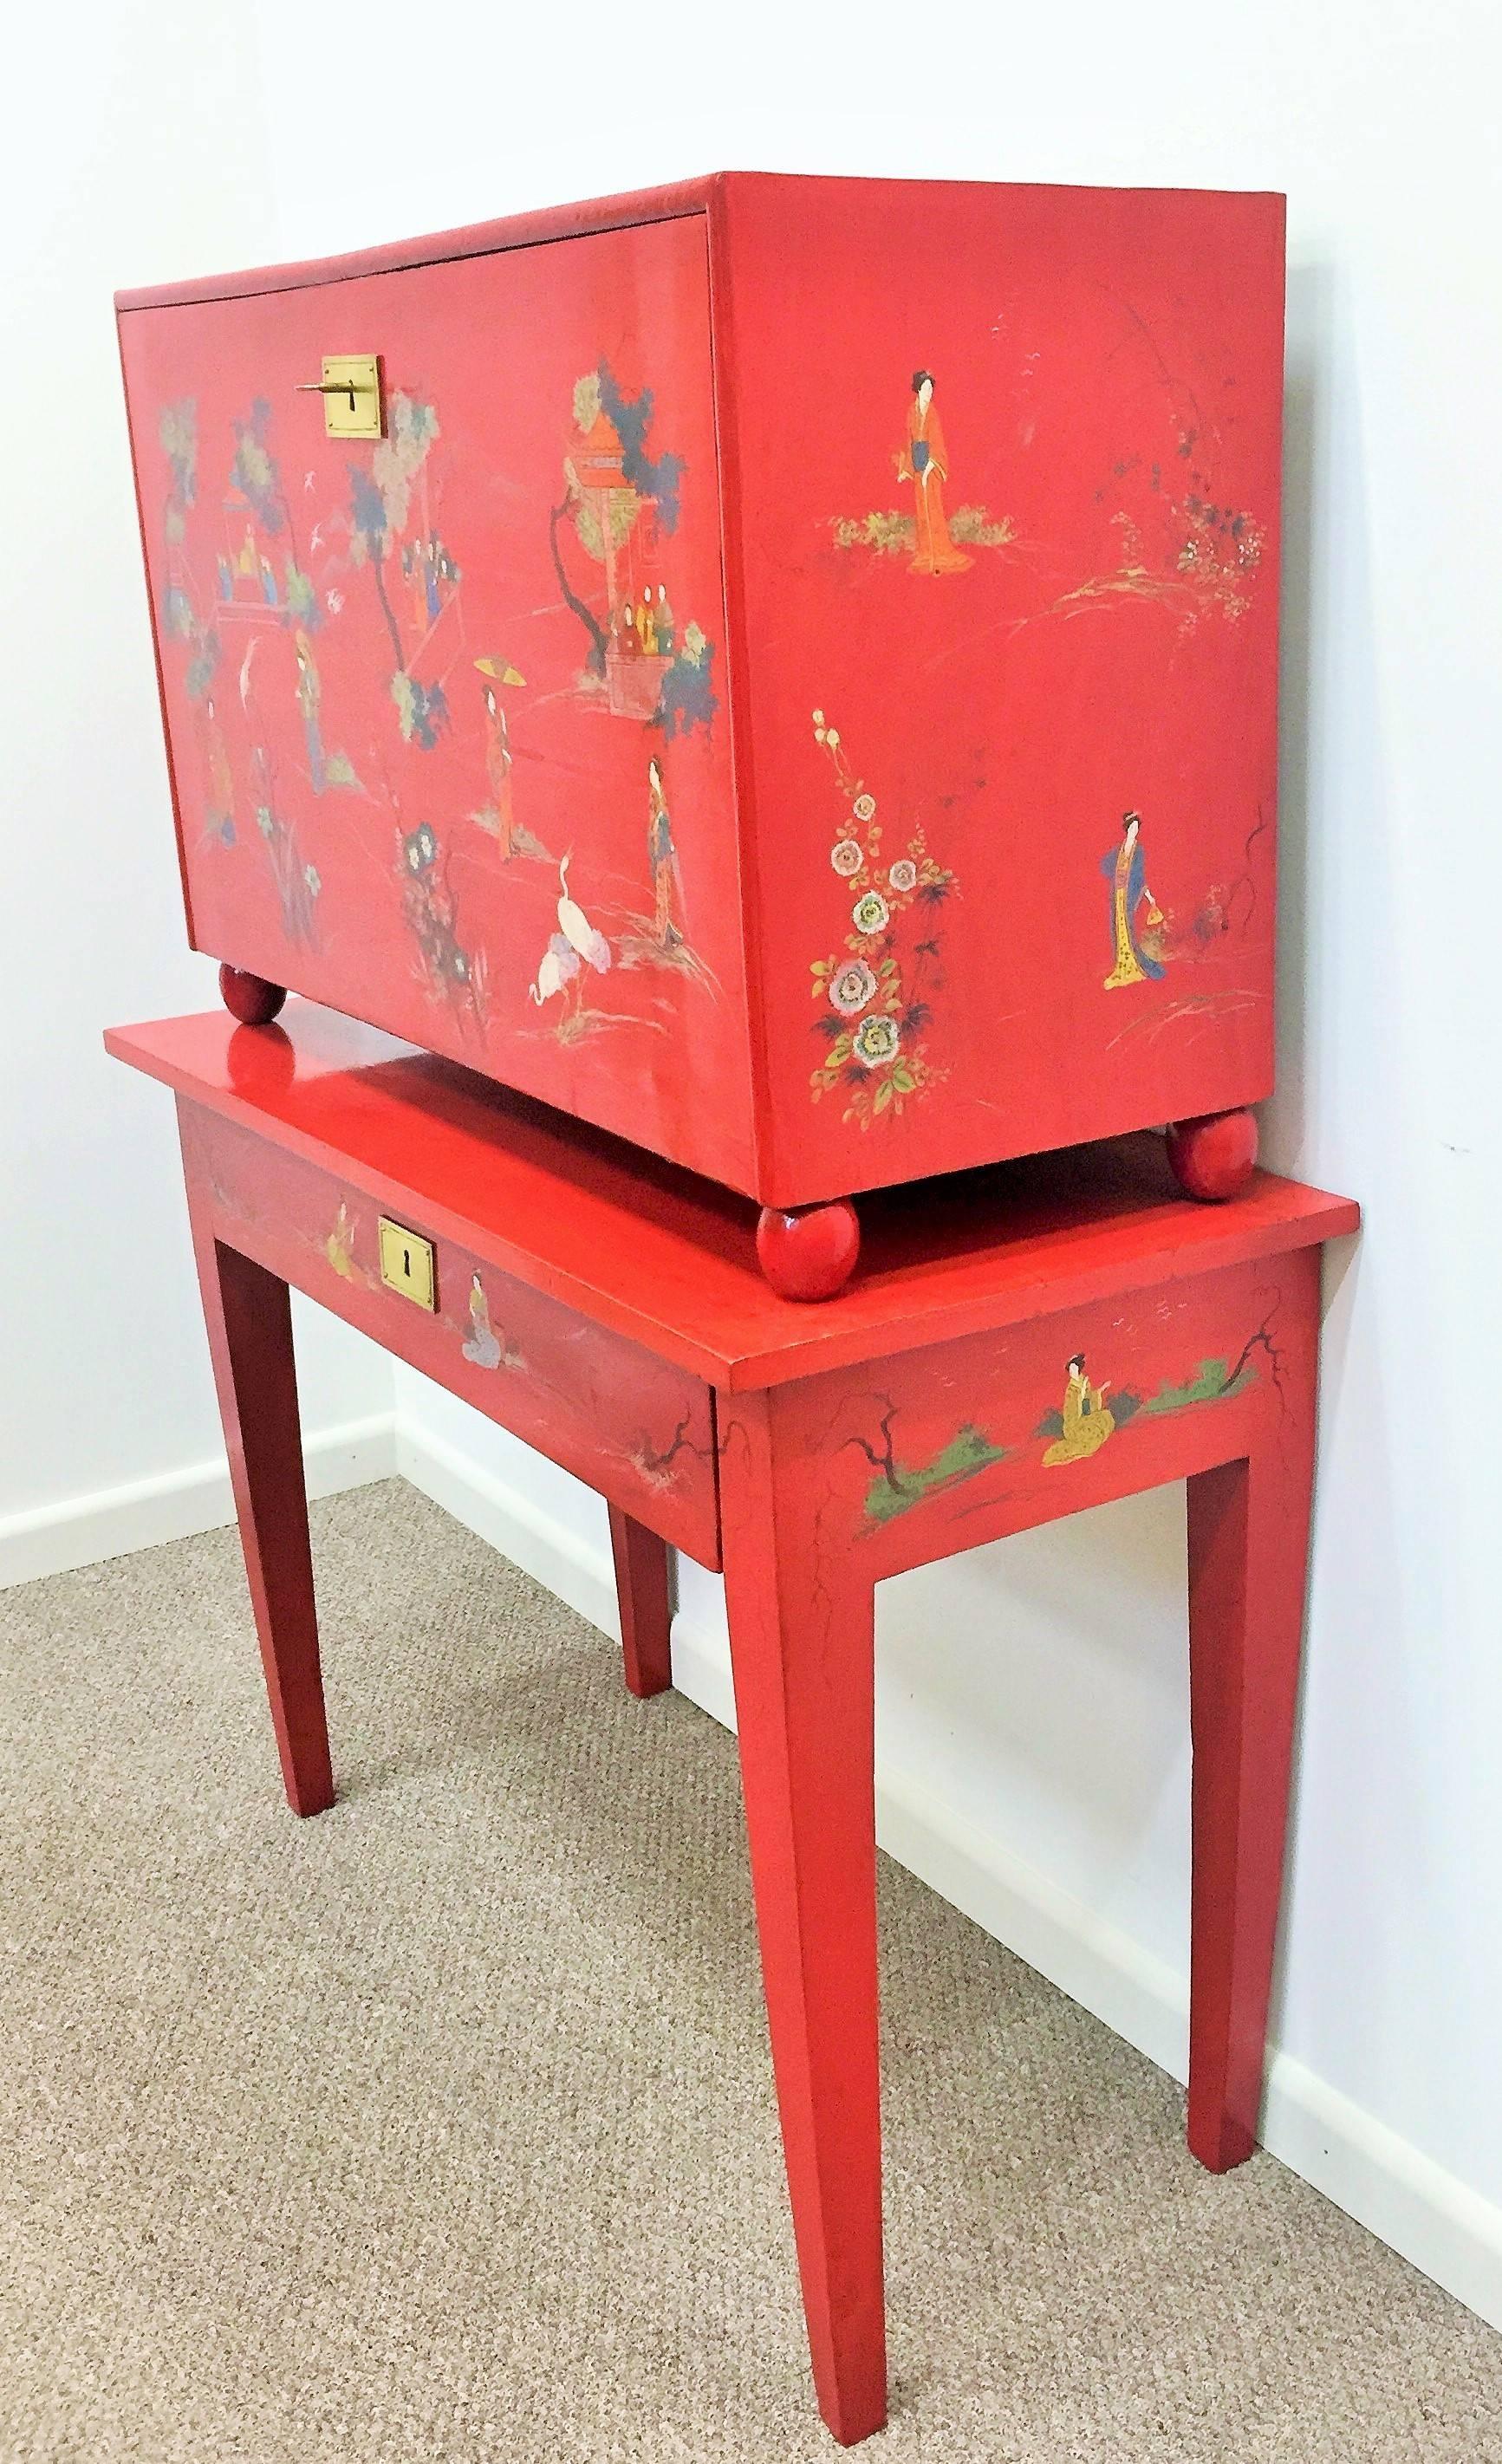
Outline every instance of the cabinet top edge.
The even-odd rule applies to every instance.
[[[559,205],[327,257],[256,268],[162,285],[117,290],[114,303],[118,316],[144,309],[225,300],[341,282],[648,223],[707,213],[716,179],[705,177],[608,198]]]
[[[650,223],[710,213],[718,198],[740,186],[847,191],[937,189],[1022,194],[1069,189],[1077,195],[1198,196],[1284,209],[1287,200],[1280,191],[1104,187],[1099,184],[988,181],[768,172],[722,171],[610,197],[561,204],[336,255],[248,269],[158,285],[118,289],[113,297],[117,316],[164,307],[230,300],[351,280]]]

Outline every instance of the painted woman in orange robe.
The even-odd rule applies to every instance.
[[[512,780],[512,756],[509,743],[509,732],[505,713],[495,691],[488,683],[483,689],[487,731],[485,763],[502,860],[509,860],[516,850]]]
[[[940,421],[934,401],[934,380],[927,370],[918,370],[913,378],[913,400],[908,411],[906,443],[897,462],[898,479],[911,480],[915,491],[916,551],[910,569],[914,573],[940,575],[966,570],[974,561],[952,543],[943,504],[943,485],[949,475],[949,462]]]

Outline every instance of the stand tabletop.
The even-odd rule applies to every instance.
[[[220,1010],[109,1030],[107,1050],[193,1103],[342,1176],[387,1204],[395,1195],[414,1222],[461,1242],[498,1267],[728,1392],[765,1387],[1314,1244],[1357,1231],[1356,1203],[1260,1171],[1236,1199],[1205,1207],[1178,1194],[1160,1139],[1149,1133],[862,1197],[862,1258],[854,1282],[835,1298],[808,1306],[780,1299],[763,1281],[755,1252],[756,1205],[415,1046],[302,1001],[293,1001],[277,1023],[246,1028]]]

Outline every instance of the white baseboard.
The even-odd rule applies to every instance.
[[[964,1817],[888,1756],[877,1775],[877,1831],[883,1846],[902,1864],[1173,2076],[1184,2077],[1187,1996],[1182,1977]],[[1266,2147],[1344,2211],[1492,2324],[1502,2328],[1502,2208],[1489,2202],[1288,2054],[1273,2049],[1262,2128]],[[382,1414],[316,1434],[305,1446],[309,1493],[317,1497],[399,1473],[606,1633],[619,1636],[609,1551],[547,1512],[458,1449],[397,1414]],[[0,1521],[0,1588],[229,1524],[234,1512],[223,1459]],[[674,1632],[674,1685],[708,1713],[733,1728],[735,1706],[723,1637],[678,1617]]]
[[[884,1849],[948,1901],[1182,2082],[1186,2065],[1187,1990],[1180,1974],[963,1817],[888,1757],[877,1775],[877,1832]],[[1502,2208],[1485,2199],[1291,2056],[1273,2048],[1261,2131],[1266,2147],[1337,2206],[1492,2325],[1502,2328]],[[398,1466],[413,1484],[608,1635],[619,1634],[610,1557],[452,1446],[405,1422],[398,1427]],[[674,1627],[674,1686],[725,1726],[734,1727],[733,1690],[722,1636],[693,1629],[681,1615]]]
[[[620,1640],[613,1568],[607,1548],[593,1548],[585,1537],[546,1511],[451,1442],[398,1417],[395,1467],[410,1483],[508,1559],[613,1639]]]
[[[92,1564],[232,1523],[234,1512],[227,1461],[223,1457],[0,1520],[0,1589]],[[320,1497],[392,1475],[397,1470],[395,1414],[384,1413],[315,1433],[305,1441],[304,1455],[309,1496]]]

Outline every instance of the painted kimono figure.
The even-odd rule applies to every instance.
[[[1110,884],[1114,966],[1104,981],[1106,989],[1161,978],[1165,970],[1160,959],[1151,954],[1143,936],[1160,930],[1164,919],[1146,884],[1144,860],[1140,844],[1140,816],[1133,810],[1124,814],[1120,845],[1101,859],[1100,869]],[[1138,922],[1139,911],[1143,911],[1141,933]]]
[[[487,1302],[477,1271],[473,1275],[469,1304],[470,1332],[462,1347],[463,1356],[473,1364],[488,1370],[498,1367],[502,1357],[500,1345],[492,1329]]]
[[[913,400],[908,411],[906,442],[897,461],[898,479],[912,481],[915,493],[916,551],[910,568],[911,572],[937,576],[963,571],[974,561],[951,540],[943,499],[943,487],[950,474],[948,455],[940,422],[934,399],[934,379],[927,370],[917,370],[913,377]]]
[[[515,829],[512,779],[513,757],[510,749],[507,718],[496,691],[487,683],[483,695],[487,719],[485,763],[502,860],[508,860],[515,852]]]
[[[298,676],[297,695],[301,715],[305,745],[312,785],[316,794],[322,794],[326,781],[325,758],[321,735],[320,713],[321,685],[308,635],[300,628],[296,635],[295,649]]]
[[[1084,1460],[1097,1452],[1115,1431],[1115,1421],[1104,1403],[1107,1382],[1094,1387],[1086,1374],[1085,1355],[1076,1354],[1068,1362],[1066,1390],[1062,1409],[1063,1432],[1042,1456],[1045,1467]]]
[[[649,858],[654,895],[653,932],[658,944],[666,950],[683,941],[683,934],[673,914],[675,891],[680,888],[677,862],[659,763],[655,756],[649,760]]]
[[[671,656],[674,649],[674,612],[668,599],[665,584],[658,583],[654,618],[657,646],[660,655]]]
[[[234,792],[232,771],[223,732],[216,715],[214,701],[210,696],[202,706],[199,723],[206,780],[206,833],[228,847],[236,843],[233,819]]]
[[[353,1253],[353,1227],[345,1201],[342,1200],[334,1226],[324,1244],[324,1255],[336,1273],[344,1280],[358,1281]]]

